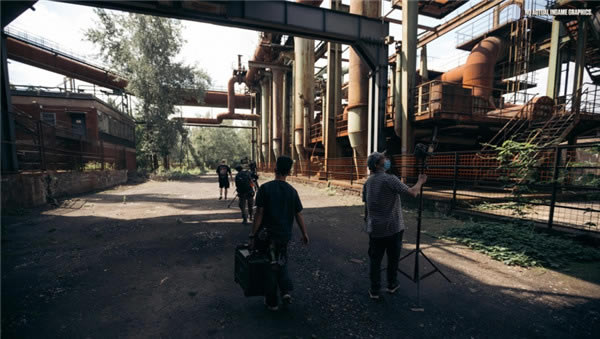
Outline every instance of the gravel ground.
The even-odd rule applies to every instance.
[[[2,334],[5,338],[58,337],[106,338],[110,337],[159,338],[349,338],[454,337],[458,338],[523,337],[600,337],[600,296],[598,263],[575,266],[561,272],[539,268],[527,269],[507,266],[457,244],[423,235],[424,252],[453,280],[449,284],[437,273],[421,283],[421,310],[414,310],[417,302],[415,284],[400,276],[401,288],[393,295],[384,295],[383,301],[373,302],[368,297],[367,237],[360,231],[362,209],[359,197],[295,183],[305,207],[304,215],[311,239],[309,247],[301,246],[297,229],[291,244],[291,274],[295,284],[293,303],[288,309],[273,313],[265,309],[261,298],[244,298],[240,287],[233,282],[233,248],[246,239],[250,227],[241,225],[239,209],[227,208],[228,201],[219,201],[216,177],[203,176],[192,180],[164,182],[153,181],[82,196],[63,202],[59,208],[32,211],[24,216],[2,217]],[[429,233],[462,222],[428,212],[422,224]],[[405,238],[405,250],[414,248],[415,213],[407,210],[405,216],[409,229]],[[408,272],[413,268],[413,260],[405,260],[400,266]]]

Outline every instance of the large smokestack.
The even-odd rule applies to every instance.
[[[357,155],[365,156],[367,152],[367,142],[368,104],[368,78],[369,68],[366,64],[355,51],[351,48],[349,62],[349,77],[348,100],[347,113],[348,111],[348,135],[351,146]],[[350,0],[350,13],[371,17],[380,17],[380,0]]]

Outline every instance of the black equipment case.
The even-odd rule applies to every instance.
[[[267,271],[269,268],[269,262],[268,255],[262,251],[251,251],[246,244],[235,247],[235,266],[234,279],[242,288],[246,297],[255,296],[264,296],[264,287]]]

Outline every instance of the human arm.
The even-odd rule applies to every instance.
[[[255,215],[252,230],[250,234],[250,238],[256,236],[262,222],[264,211],[263,207],[258,207],[256,212]]]
[[[307,233],[306,228],[303,217],[299,211],[295,216],[296,221],[302,233],[302,240],[305,246],[309,244],[309,238]]]
[[[410,194],[414,197],[417,197],[419,194],[422,186],[427,180],[427,175],[425,174],[420,174],[418,178],[418,180],[416,184],[411,187],[407,190],[409,194]]]

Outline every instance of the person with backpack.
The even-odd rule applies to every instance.
[[[253,178],[252,174],[248,169],[244,169],[241,165],[236,166],[237,173],[235,179],[236,190],[239,201],[239,206],[241,210],[244,225],[248,224],[248,219],[252,220],[253,214],[253,209],[254,189]]]
[[[220,195],[219,200],[223,199],[223,189],[225,194],[225,200],[227,200],[227,195],[230,184],[229,179],[233,180],[232,173],[230,167],[226,165],[226,161],[227,160],[223,159],[218,167],[217,166],[216,172],[218,175],[218,179],[220,191]]]

